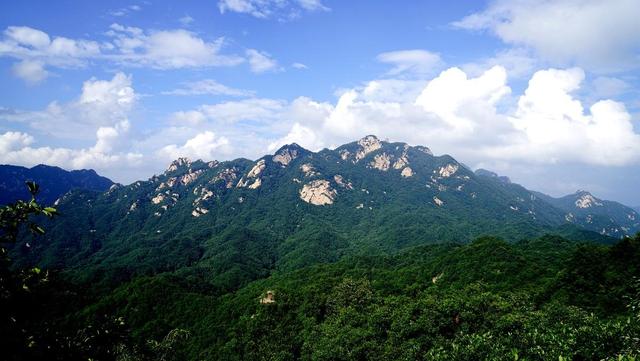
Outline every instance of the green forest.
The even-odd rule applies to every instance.
[[[291,253],[288,264],[300,266],[274,269],[264,257],[269,244],[252,232],[237,232],[227,240],[238,254],[219,256],[233,272],[223,273],[238,279],[212,280],[206,272],[213,272],[211,267],[186,267],[142,273],[97,284],[70,269],[23,268],[13,264],[8,251],[22,232],[32,233],[31,242],[38,242],[47,230],[42,224],[51,225],[61,218],[55,208],[40,206],[36,201],[37,185],[29,184],[33,200],[17,202],[0,208],[2,251],[0,302],[3,312],[0,329],[4,360],[521,360],[635,360],[640,351],[640,235],[626,237],[613,244],[571,240],[552,235],[509,241],[487,235],[470,241],[413,246],[385,254],[354,254],[332,259],[319,259],[310,265],[304,254]],[[336,240],[323,238],[323,229],[308,229],[319,252]]]

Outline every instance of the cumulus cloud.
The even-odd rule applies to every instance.
[[[381,62],[393,65],[393,68],[387,73],[390,75],[396,75],[407,72],[417,75],[434,74],[443,64],[439,54],[419,49],[414,49],[412,50],[404,50],[381,53],[377,56],[377,60]]]
[[[124,168],[133,167],[141,164],[142,154],[133,152],[114,152],[115,146],[125,138],[128,128],[128,124],[120,124],[115,127],[100,127],[96,133],[96,143],[93,147],[77,149],[62,147],[57,148],[48,146],[38,147],[31,147],[34,140],[33,136],[20,132],[7,132],[0,135],[0,163],[30,166],[41,164],[53,165],[69,169],[77,169],[90,168],[99,170],[112,171],[114,167]]]
[[[640,136],[634,132],[631,117],[622,103],[609,100],[596,101],[586,113],[581,102],[570,94],[579,88],[584,78],[584,73],[580,68],[565,70],[551,69],[536,72],[530,81],[526,93],[519,98],[517,111],[508,119],[517,131],[518,138],[513,143],[490,150],[495,156],[509,159],[520,158],[543,163],[554,163],[569,159],[585,163],[605,165],[623,165],[638,161],[640,157]]]
[[[248,59],[251,71],[255,73],[262,73],[270,71],[277,71],[281,69],[276,60],[272,58],[270,54],[253,49],[246,49],[246,55]]]
[[[66,104],[50,103],[44,111],[3,111],[0,118],[31,126],[33,132],[44,135],[40,138],[52,142],[72,139],[76,142],[86,142],[95,139],[94,145],[76,148],[44,146],[36,146],[38,137],[23,131],[10,131],[0,134],[0,163],[6,163],[30,166],[42,163],[70,169],[89,168],[104,170],[109,173],[115,169],[129,169],[139,165],[144,155],[133,150],[130,131],[131,126],[127,116],[136,102],[137,97],[131,85],[131,78],[123,73],[117,73],[109,80],[90,79],[84,82],[81,93],[78,98]]]
[[[199,81],[183,83],[183,87],[170,91],[163,92],[164,95],[179,95],[183,96],[194,95],[221,95],[239,97],[249,96],[254,95],[252,91],[233,88],[220,83],[212,79],[204,79]]]
[[[86,135],[91,133],[99,126],[112,126],[127,118],[128,114],[134,105],[138,97],[132,87],[131,77],[121,73],[116,73],[111,80],[101,80],[92,78],[84,82],[80,96],[71,102],[61,104],[55,101],[50,103],[44,110],[32,111],[26,111],[16,110],[0,114],[0,119],[23,123],[40,132],[62,138],[73,139],[86,139]]]
[[[494,0],[485,10],[472,14],[452,24],[457,27],[472,30],[485,30],[490,31],[506,43],[531,48],[544,58],[561,65],[573,63],[585,67],[602,71],[614,71],[637,66],[637,61],[640,50],[640,39],[637,35],[640,31],[640,24],[637,20],[637,16],[640,12],[640,2],[633,0],[615,0],[603,1],[591,0],[581,1],[571,0],[549,1],[525,0],[516,1]]]
[[[194,159],[200,159],[209,160],[219,158],[220,155],[228,154],[230,143],[228,139],[224,137],[217,137],[215,133],[211,131],[205,131],[188,140],[182,145],[171,144],[164,147],[158,151],[158,155],[168,161],[176,159],[179,157],[186,157]]]
[[[513,161],[535,164],[577,163],[616,166],[637,163],[640,159],[640,135],[634,132],[630,116],[623,104],[610,100],[596,101],[586,113],[581,101],[572,95],[580,87],[585,73],[580,69],[559,70],[553,69],[538,71],[532,76],[527,89],[519,98],[515,109],[504,110],[499,106],[512,91],[507,83],[507,74],[504,68],[496,66],[475,77],[470,77],[460,69],[451,67],[426,84],[418,96],[411,101],[401,99],[394,101],[388,93],[382,100],[368,96],[363,89],[353,89],[342,94],[336,104],[307,102],[303,112],[287,114],[295,120],[286,136],[271,143],[271,150],[291,140],[313,149],[335,146],[368,134],[375,134],[392,139],[431,146],[436,152],[448,153],[468,162]]]
[[[323,4],[321,0],[219,0],[218,5],[219,11],[223,14],[227,12],[243,13],[258,18],[266,19],[275,17],[279,20],[287,20],[299,17],[302,11],[313,12],[331,10]]]

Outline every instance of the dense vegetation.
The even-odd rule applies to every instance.
[[[482,237],[466,245],[454,244],[429,245],[411,248],[394,255],[345,257],[335,262],[276,272],[237,289],[221,292],[215,279],[182,269],[134,278],[109,291],[79,287],[61,282],[33,291],[29,303],[11,306],[35,310],[24,323],[25,329],[36,330],[23,350],[30,359],[99,359],[314,360],[464,360],[487,359],[565,360],[633,359],[640,349],[640,241],[639,235],[610,246],[575,242],[554,236],[511,243],[492,237]],[[259,302],[272,292],[273,302]],[[24,352],[14,359],[24,359]]]

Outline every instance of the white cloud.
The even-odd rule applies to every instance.
[[[131,84],[131,77],[117,72],[111,80],[100,80],[92,78],[84,82],[80,96],[71,102],[60,104],[55,101],[49,104],[44,110],[34,111],[13,111],[0,114],[0,119],[25,123],[37,131],[62,138],[73,139],[86,139],[86,135],[91,133],[101,126],[111,126],[127,119],[128,114],[138,98]]]
[[[250,96],[254,93],[251,91],[239,89],[226,86],[212,79],[204,79],[199,81],[184,83],[182,88],[177,89],[170,91],[164,92],[161,94],[170,95],[222,95],[238,97]]]
[[[0,134],[0,163],[6,163],[30,166],[41,163],[59,166],[68,169],[91,168],[108,173],[130,171],[139,167],[144,156],[133,149],[131,125],[127,117],[135,104],[137,97],[131,85],[131,78],[123,73],[117,73],[111,80],[100,80],[92,78],[84,82],[81,94],[73,101],[63,104],[52,102],[46,109],[39,111],[2,111],[1,118],[27,124],[40,136],[21,131],[10,131]],[[55,143],[69,144],[68,140],[73,139],[75,144],[88,142],[95,138],[94,144],[72,148],[68,147],[36,146],[38,138],[45,139],[48,144]]]
[[[505,68],[510,78],[528,79],[539,65],[539,62],[528,50],[520,48],[512,48],[498,51],[494,56],[481,59],[475,62],[465,64],[460,67],[470,75],[475,76],[479,75],[485,70],[494,66],[500,66]]]
[[[592,105],[588,113],[584,111],[581,101],[572,96],[583,80],[584,74],[581,69],[539,71],[534,74],[525,93],[521,95],[515,109],[502,110],[500,105],[510,93],[505,68],[496,66],[476,77],[468,77],[461,69],[453,68],[444,71],[425,86],[419,96],[409,102],[404,94],[393,101],[392,93],[378,99],[366,94],[366,89],[353,89],[342,94],[335,106],[327,103],[318,104],[315,109],[309,106],[302,107],[306,113],[288,114],[295,121],[286,135],[271,144],[271,148],[293,141],[313,149],[342,144],[367,134],[376,134],[385,138],[430,146],[437,152],[451,154],[466,162],[477,163],[491,161],[518,162],[524,164],[578,163],[617,166],[637,163],[640,159],[640,135],[634,132],[630,116],[623,104],[609,100],[601,100]]]
[[[149,31],[134,27],[128,27],[113,23],[105,34],[107,41],[98,41],[57,37],[51,37],[43,31],[24,26],[9,26],[3,33],[3,37],[0,41],[0,56],[19,60],[14,66],[14,74],[32,84],[43,80],[48,74],[47,67],[68,68],[86,67],[91,61],[106,61],[121,65],[150,67],[163,70],[167,69],[233,66],[243,63],[245,60],[243,56],[221,53],[226,41],[221,37],[211,41],[205,40],[194,33],[183,29],[157,30]],[[257,52],[258,56],[265,56],[261,64],[257,58],[256,68],[267,70],[271,59],[265,54]]]
[[[109,11],[109,15],[117,17],[122,17],[130,15],[131,13],[140,11],[143,8],[139,5],[132,5],[124,7],[115,10]]]
[[[189,111],[179,111],[172,114],[169,119],[171,123],[180,126],[197,126],[206,122],[208,118],[201,111],[195,110]]]
[[[520,158],[535,162],[546,163],[557,163],[568,159],[585,163],[605,165],[621,165],[637,162],[640,158],[640,136],[634,132],[630,116],[623,104],[610,100],[601,100],[591,106],[588,114],[584,111],[582,103],[570,94],[578,89],[584,78],[584,72],[580,69],[575,68],[568,70],[551,69],[535,72],[524,95],[520,97],[517,110],[509,120],[518,132],[516,141],[491,151],[495,156],[510,159]]]
[[[0,57],[8,57],[20,60],[18,64],[14,66],[14,74],[30,82],[40,78],[44,79],[47,73],[43,66],[50,65],[64,68],[85,66],[88,59],[94,58],[100,54],[100,45],[94,41],[56,37],[52,41],[49,35],[39,30],[23,26],[10,26],[3,32],[4,36],[0,43]]]
[[[308,69],[308,66],[302,63],[296,62],[291,65],[291,66],[296,69],[303,70]]]
[[[381,62],[393,65],[393,68],[387,73],[390,75],[397,75],[401,73],[409,72],[415,75],[419,75],[432,74],[441,68],[443,64],[439,54],[430,52],[425,50],[415,49],[411,50],[406,50],[394,51],[382,53],[377,56],[377,60]]]
[[[78,149],[45,147],[31,147],[34,140],[32,136],[25,133],[15,132],[7,132],[0,135],[0,159],[0,163],[15,164],[26,166],[41,164],[53,165],[69,169],[77,169],[90,168],[98,170],[112,171],[114,167],[123,169],[140,165],[143,157],[141,153],[129,152],[118,152],[112,153],[116,144],[126,137],[127,126],[123,124],[114,128],[102,127],[96,132],[97,142],[93,147]]]
[[[286,103],[280,100],[257,98],[252,98],[236,101],[230,101],[214,104],[201,106],[199,109],[210,121],[229,124],[243,121],[264,122],[274,121],[278,119],[280,115],[286,107]]]
[[[34,140],[33,137],[25,133],[19,132],[12,132],[10,131],[0,135],[0,154],[5,154],[16,150],[22,148],[26,147],[33,143]]]
[[[248,58],[249,64],[252,72],[257,73],[262,73],[270,71],[277,71],[282,70],[279,66],[276,60],[271,57],[270,54],[253,49],[246,49],[246,55]]]
[[[190,67],[219,66],[233,66],[243,62],[242,58],[238,56],[219,54],[224,43],[224,38],[219,38],[212,42],[208,42],[189,31],[182,29],[146,32],[139,28],[123,26],[119,24],[112,24],[108,33],[112,38],[118,53],[111,56],[113,60],[131,65],[150,66],[159,69],[172,69]]]
[[[13,74],[27,82],[29,84],[37,84],[41,82],[49,76],[49,72],[44,69],[44,64],[40,61],[24,60],[15,64],[12,68]]]
[[[329,8],[322,4],[322,0],[219,0],[218,5],[219,11],[223,14],[227,12],[243,13],[248,14],[254,17],[263,19],[276,17],[280,20],[288,20],[296,18],[300,16],[301,11],[315,12],[318,11],[329,11]]]
[[[228,139],[224,137],[217,137],[212,131],[205,131],[188,140],[181,146],[174,144],[168,145],[162,148],[158,152],[158,156],[166,161],[170,161],[178,158],[179,157],[187,157],[193,159],[213,160],[214,159],[219,158],[219,156],[228,154],[230,145]]]
[[[605,71],[613,71],[636,66],[640,49],[640,39],[637,35],[640,31],[640,24],[637,20],[637,16],[640,12],[640,2],[633,0],[611,0],[607,1],[587,0],[583,1],[569,0],[550,1],[522,0],[518,1],[494,0],[485,10],[468,16],[452,24],[456,27],[473,30],[489,30],[505,42],[512,45],[529,47],[546,59],[561,65],[573,63],[585,67]]]

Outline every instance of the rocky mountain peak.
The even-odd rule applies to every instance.
[[[280,163],[283,167],[288,165],[292,161],[299,157],[302,153],[306,151],[304,148],[295,143],[291,143],[283,146],[276,152],[272,158],[273,162]]]
[[[184,157],[180,157],[172,162],[166,170],[166,172],[171,172],[175,171],[184,166],[190,166],[192,162],[189,158]]]
[[[586,191],[577,191],[576,194],[577,198],[575,201],[575,206],[579,208],[589,208],[599,206],[603,206],[602,201],[598,199]]]
[[[357,141],[357,143],[361,148],[355,155],[355,160],[356,162],[364,158],[368,154],[378,149],[382,148],[382,142],[374,135],[369,135]]]

